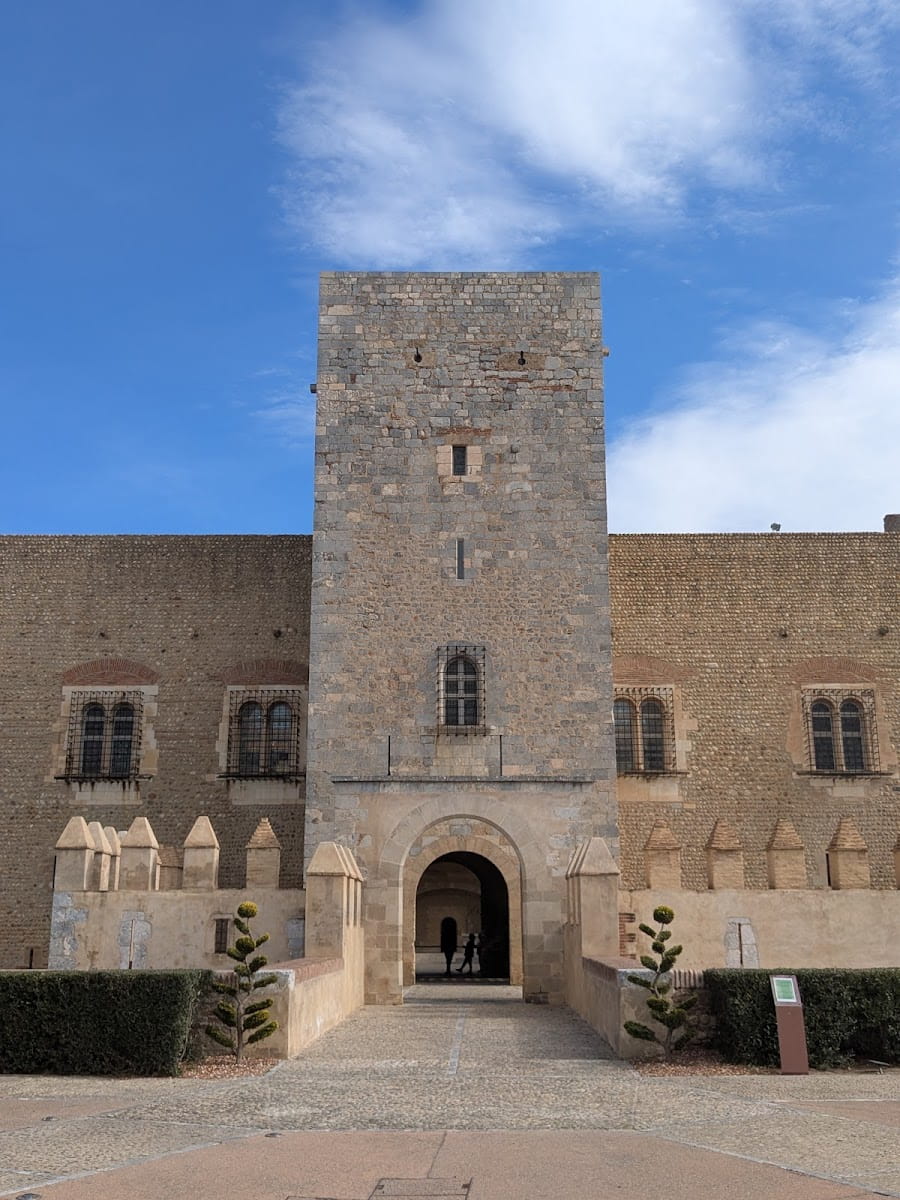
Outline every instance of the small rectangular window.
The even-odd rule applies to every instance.
[[[452,448],[452,472],[454,476],[463,476],[467,474],[467,446],[463,445],[454,445]]]
[[[215,918],[215,929],[214,952],[217,954],[223,954],[227,953],[230,922],[229,918]]]
[[[456,540],[456,577],[459,579],[465,579],[465,545],[463,537]]]

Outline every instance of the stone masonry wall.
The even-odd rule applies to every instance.
[[[300,885],[302,856],[302,784],[293,784],[292,797],[256,797],[250,784],[235,804],[236,788],[219,777],[225,682],[240,664],[272,659],[307,666],[310,538],[306,537],[47,537],[0,537],[0,957],[0,967],[27,966],[30,947],[37,967],[46,963],[54,843],[73,812],[124,830],[136,816],[148,816],[161,841],[179,847],[198,814],[210,815],[221,840],[220,886],[243,886],[244,847],[261,816],[269,816],[282,846],[282,886]],[[64,676],[84,664],[117,657],[142,666],[156,679],[154,726],[157,772],[131,795],[114,783],[92,792],[56,778],[64,749],[62,706]]]
[[[610,721],[600,314],[597,276],[587,274],[340,274],[323,274],[321,285],[313,584],[307,855],[318,840],[335,838],[354,847],[364,871],[375,872],[394,829],[409,813],[438,797],[432,812],[491,818],[501,775],[505,798],[527,824],[541,874],[530,879],[532,962],[558,972],[559,904],[566,861],[575,842],[595,832],[616,840]],[[440,721],[440,648],[457,644],[483,648],[484,701],[481,729],[467,736],[449,734]],[[371,912],[390,914],[372,934],[377,953],[399,962],[398,897],[381,895],[371,873],[367,894]],[[452,446],[466,446],[467,472],[454,476]],[[389,778],[397,785],[373,798],[365,782]],[[459,539],[464,542],[464,578],[458,572]]]
[[[643,846],[656,819],[665,819],[680,845],[682,886],[703,891],[707,886],[706,846],[717,818],[724,818],[739,836],[747,888],[767,887],[765,849],[778,817],[792,821],[805,846],[809,887],[827,887],[825,852],[842,816],[852,816],[868,847],[873,887],[896,887],[892,851],[900,830],[900,781],[896,754],[900,743],[900,538],[895,534],[776,534],[754,535],[619,535],[610,538],[615,683],[675,685],[683,752],[678,774],[655,778],[619,777],[622,887],[643,888]],[[826,685],[874,689],[880,774],[834,777],[812,775],[801,701],[802,690]]]
[[[336,820],[339,837],[352,839],[357,818],[336,816],[329,779],[335,775],[381,777],[387,775],[389,734],[393,775],[495,774],[500,771],[496,735],[503,734],[503,774],[603,779],[609,775],[608,651],[600,333],[595,275],[474,275],[324,274],[322,280],[318,405],[310,740],[310,826],[317,841]],[[438,648],[455,642],[485,646],[485,737],[478,742],[459,737],[445,762],[435,744],[438,701]],[[470,471],[458,479],[442,470],[446,451],[460,442],[469,447]],[[616,836],[609,810],[574,816],[575,825],[602,823],[606,836]],[[465,579],[456,578],[456,539],[465,541]]]

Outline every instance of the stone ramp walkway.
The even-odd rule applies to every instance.
[[[466,1181],[466,1196],[498,1199],[583,1196],[586,1179],[606,1180],[606,1196],[632,1195],[638,1167],[655,1179],[661,1163],[672,1163],[676,1179],[665,1187],[668,1199],[759,1196],[771,1200],[842,1200],[874,1194],[900,1196],[900,1073],[881,1076],[818,1075],[789,1079],[772,1076],[646,1078],[611,1057],[608,1048],[586,1024],[569,1012],[510,1001],[508,992],[455,984],[415,988],[401,1008],[365,1008],[293,1060],[260,1077],[221,1082],[0,1076],[0,1196],[36,1195],[46,1200],[168,1197],[188,1184],[192,1200],[244,1200],[350,1200],[391,1193],[379,1181],[406,1178]]]

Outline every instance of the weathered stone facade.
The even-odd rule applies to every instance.
[[[0,537],[0,823],[0,967],[46,964],[52,889],[54,844],[73,812],[124,831],[138,814],[148,817],[162,842],[180,847],[198,814],[208,814],[223,835],[220,872],[224,887],[243,885],[244,846],[262,816],[269,816],[282,846],[282,885],[300,886],[302,866],[302,780],[286,783],[243,783],[225,778],[223,736],[228,685],[278,683],[287,676],[305,682],[308,658],[310,537]],[[144,742],[136,781],[66,782],[65,778],[71,690],[142,688],[153,691],[144,709]]]
[[[900,829],[900,778],[897,755],[900,744],[900,537],[895,533],[770,535],[622,535],[609,539],[614,634],[614,673],[617,689],[633,684],[674,689],[676,737],[683,746],[673,773],[621,776],[619,786],[623,887],[644,887],[645,847],[655,821],[665,820],[681,847],[681,884],[690,890],[708,888],[708,844],[717,820],[725,820],[737,835],[743,857],[743,886],[762,889],[769,885],[767,854],[779,820],[791,821],[805,851],[806,887],[828,887],[826,853],[842,817],[852,816],[869,850],[873,887],[897,887],[892,851]],[[832,693],[872,697],[874,706],[867,733],[873,758],[860,773],[814,772],[803,698]]]
[[[47,962],[55,843],[72,814],[83,814],[101,851],[90,860],[99,871],[135,818],[147,818],[158,839],[159,889],[189,888],[203,846],[184,845],[199,815],[209,815],[219,840],[219,886],[241,889],[252,834],[250,887],[300,887],[304,859],[329,840],[351,846],[363,871],[368,996],[394,1002],[414,974],[417,898],[457,892],[459,921],[479,910],[458,880],[475,859],[508,899],[508,972],[533,999],[561,999],[563,931],[572,848],[593,838],[594,858],[578,867],[601,909],[589,953],[636,950],[634,914],[662,895],[696,920],[698,967],[752,945],[763,965],[792,942],[776,889],[804,893],[794,913],[822,912],[821,952],[857,962],[872,940],[836,948],[825,935],[846,917],[874,912],[864,893],[897,888],[900,877],[900,610],[900,520],[890,519],[883,534],[633,535],[605,538],[600,329],[596,276],[554,274],[336,275],[322,277],[315,537],[0,537],[0,968]],[[115,769],[114,727],[89,765],[90,703],[128,705],[136,723],[129,771]],[[813,705],[832,706],[834,770],[816,762]],[[475,689],[450,720],[449,666],[461,656],[472,664]],[[611,716],[615,693],[634,739],[617,776]],[[423,899],[421,934],[434,942],[441,912]],[[841,734],[841,706],[849,704],[859,733]],[[290,746],[278,711],[291,710]]]

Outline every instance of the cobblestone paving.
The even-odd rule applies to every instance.
[[[509,1001],[509,991],[455,985],[413,988],[402,1008],[365,1008],[297,1057],[264,1076],[230,1081],[69,1079],[0,1076],[0,1197],[21,1194],[36,1184],[268,1132],[300,1130],[616,1130],[649,1133],[669,1141],[772,1164],[900,1197],[900,1141],[896,1138],[900,1100],[895,1076],[816,1075],[791,1080],[773,1076],[644,1078],[616,1059],[593,1031],[570,1012]]]

